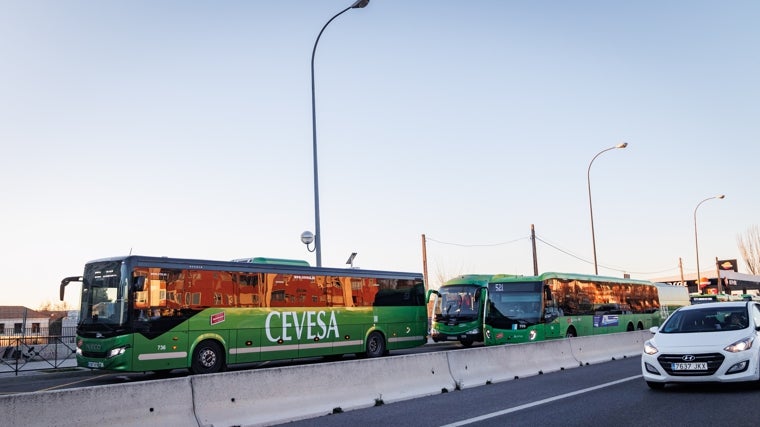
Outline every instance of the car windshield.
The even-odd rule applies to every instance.
[[[747,310],[746,307],[734,307],[714,307],[685,310],[678,310],[667,320],[660,330],[663,333],[676,333],[707,332],[726,331],[744,329],[749,326]]]

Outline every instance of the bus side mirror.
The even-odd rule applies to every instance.
[[[440,296],[440,294],[438,291],[431,289],[429,289],[426,294],[426,298],[425,300],[426,304],[430,302],[431,295],[435,294],[436,295]]]
[[[63,301],[64,300],[65,288],[68,284],[69,283],[73,281],[76,282],[80,282],[84,279],[80,276],[71,276],[73,277],[68,277],[63,279],[61,282],[59,292],[59,296],[61,301]]]

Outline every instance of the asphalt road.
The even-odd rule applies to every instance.
[[[760,384],[690,385],[667,386],[663,391],[650,390],[640,376],[640,357],[635,357],[461,390],[400,402],[388,402],[376,407],[355,410],[289,423],[293,426],[358,426],[366,427],[395,425],[414,426],[534,426],[548,425],[571,426],[713,426],[717,425],[754,426],[760,424]],[[66,370],[25,372],[20,376],[0,375],[0,394],[53,390],[164,379],[152,373],[124,374],[76,369]],[[323,359],[306,359],[235,367],[235,369],[256,369],[293,364],[320,363]],[[456,344],[417,347],[413,352],[457,350]],[[168,374],[172,377],[188,375],[183,369]],[[368,382],[381,373],[370,373],[366,374]]]
[[[760,384],[669,386],[661,391],[650,390],[640,375],[640,357],[635,357],[457,391],[369,408],[350,411],[289,423],[292,427],[357,426],[363,427],[403,425],[416,426],[458,426],[463,425],[490,426],[625,426],[757,426],[760,422]]]

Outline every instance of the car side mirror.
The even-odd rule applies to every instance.
[[[659,327],[657,326],[652,326],[654,327],[650,327],[649,331],[653,334],[655,334],[659,331]]]

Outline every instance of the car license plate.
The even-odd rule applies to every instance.
[[[698,362],[696,363],[672,363],[672,370],[677,371],[682,371],[707,370],[707,362]]]

